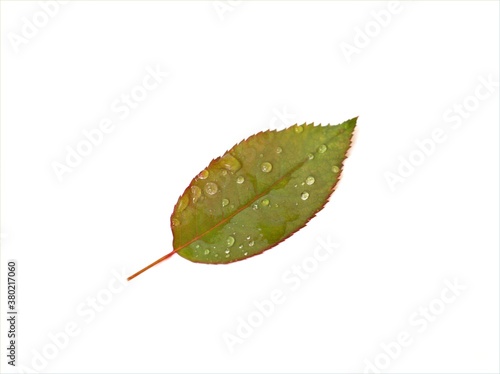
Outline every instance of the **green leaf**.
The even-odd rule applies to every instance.
[[[265,131],[254,135],[234,146],[221,157],[214,160],[194,178],[178,200],[171,216],[171,224],[173,236],[173,251],[129,279],[175,253],[193,262],[216,264],[224,264],[242,260],[261,253],[281,242],[300,229],[323,208],[339,179],[343,163],[350,145],[357,117],[335,126],[296,125],[281,131]]]

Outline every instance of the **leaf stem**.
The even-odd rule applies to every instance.
[[[171,252],[155,261],[149,265],[145,267],[139,271],[128,277],[127,280],[129,281],[133,279],[147,270],[161,262],[169,258],[178,251],[175,250]]]

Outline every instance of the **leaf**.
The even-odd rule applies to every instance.
[[[343,163],[350,145],[357,117],[336,126],[295,125],[281,131],[265,131],[254,135],[234,146],[221,157],[214,160],[194,178],[178,200],[171,216],[171,224],[173,236],[173,251],[132,276],[129,280],[175,253],[193,262],[216,264],[224,264],[242,260],[260,254],[281,242],[303,227],[327,202],[339,179]]]

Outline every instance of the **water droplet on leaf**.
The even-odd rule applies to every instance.
[[[229,200],[227,199],[222,199],[222,206],[224,207],[228,205],[229,204]]]
[[[276,149],[276,153],[280,154],[281,152],[282,154],[282,148],[281,147],[277,147]]]
[[[173,226],[178,226],[180,225],[180,221],[178,219],[174,218],[173,218],[171,222]]]
[[[236,181],[238,184],[242,184],[244,182],[245,178],[242,176],[238,176],[236,180]]]
[[[209,176],[209,172],[208,170],[204,170],[202,171],[198,174],[198,178],[201,179],[205,179]]]
[[[335,173],[338,173],[340,169],[339,168],[339,167],[335,165],[332,167],[332,171]]]
[[[320,145],[318,148],[318,153],[323,153],[327,150],[327,146],[323,144],[324,145]]]
[[[235,172],[239,170],[241,168],[241,164],[239,160],[229,153],[227,153],[218,161],[218,165],[223,168],[229,171]]]
[[[303,192],[301,195],[301,199],[303,200],[307,200],[309,196],[309,193],[307,192]]]
[[[218,185],[212,182],[208,182],[204,187],[204,191],[209,195],[214,195],[218,190]]]
[[[197,186],[191,186],[191,198],[193,203],[196,203],[199,198],[200,198],[201,194],[202,193],[200,188]]]
[[[235,241],[234,237],[230,236],[226,239],[226,243],[228,247],[231,247],[235,242]]]
[[[315,178],[311,176],[310,176],[306,178],[306,183],[307,185],[311,185],[314,184],[315,180]]]
[[[268,206],[269,204],[269,200],[267,199],[265,199],[261,201],[261,205],[264,206]]]
[[[261,164],[261,168],[262,172],[269,173],[272,169],[272,164],[268,162],[264,162]]]
[[[178,205],[178,209],[177,207],[179,213],[185,210],[186,208],[189,204],[189,198],[186,193],[186,195],[183,195],[179,201]]]

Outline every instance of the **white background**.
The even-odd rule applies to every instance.
[[[413,342],[392,358],[383,372],[499,372],[498,139],[498,86],[454,128],[442,116],[474,95],[481,79],[498,81],[498,2],[404,3],[371,41],[347,60],[340,43],[353,44],[358,28],[373,27],[374,12],[388,10],[388,2],[219,2],[219,13],[212,2],[77,2],[63,5],[34,36],[16,48],[13,35],[23,36],[23,25],[42,10],[37,2],[1,2],[1,64],[2,314],[2,372],[17,372],[5,363],[6,259],[18,260],[19,321],[18,362],[30,369],[38,351],[52,356],[41,371],[53,373],[100,372],[362,372],[384,352],[381,345],[394,341],[400,333],[407,330]],[[87,297],[104,296],[114,271],[130,274],[172,250],[169,218],[174,204],[193,176],[235,143],[258,131],[306,122],[335,124],[359,115],[356,138],[338,188],[324,210],[296,235],[261,256],[226,266],[197,265],[176,256],[150,270],[116,292],[110,301],[91,321]],[[268,298],[273,288],[285,291],[286,299],[231,355],[222,337],[225,332],[235,334],[239,318],[245,319],[256,309],[253,303]],[[114,130],[60,182],[52,167],[53,162],[64,163],[68,146],[74,149],[84,138],[81,131],[97,128],[102,119],[111,118]],[[387,172],[397,173],[400,162],[418,149],[414,141],[428,138],[439,127],[447,137],[393,192],[386,179]],[[293,291],[281,278],[287,271],[312,255],[319,241],[330,238],[341,246]],[[142,83],[149,67],[170,73],[124,120],[111,107],[113,102]],[[446,291],[446,279],[466,287],[422,333],[408,320]],[[78,325],[79,333],[54,354],[49,334],[57,335],[69,322]],[[284,124],[277,113],[287,111]]]

